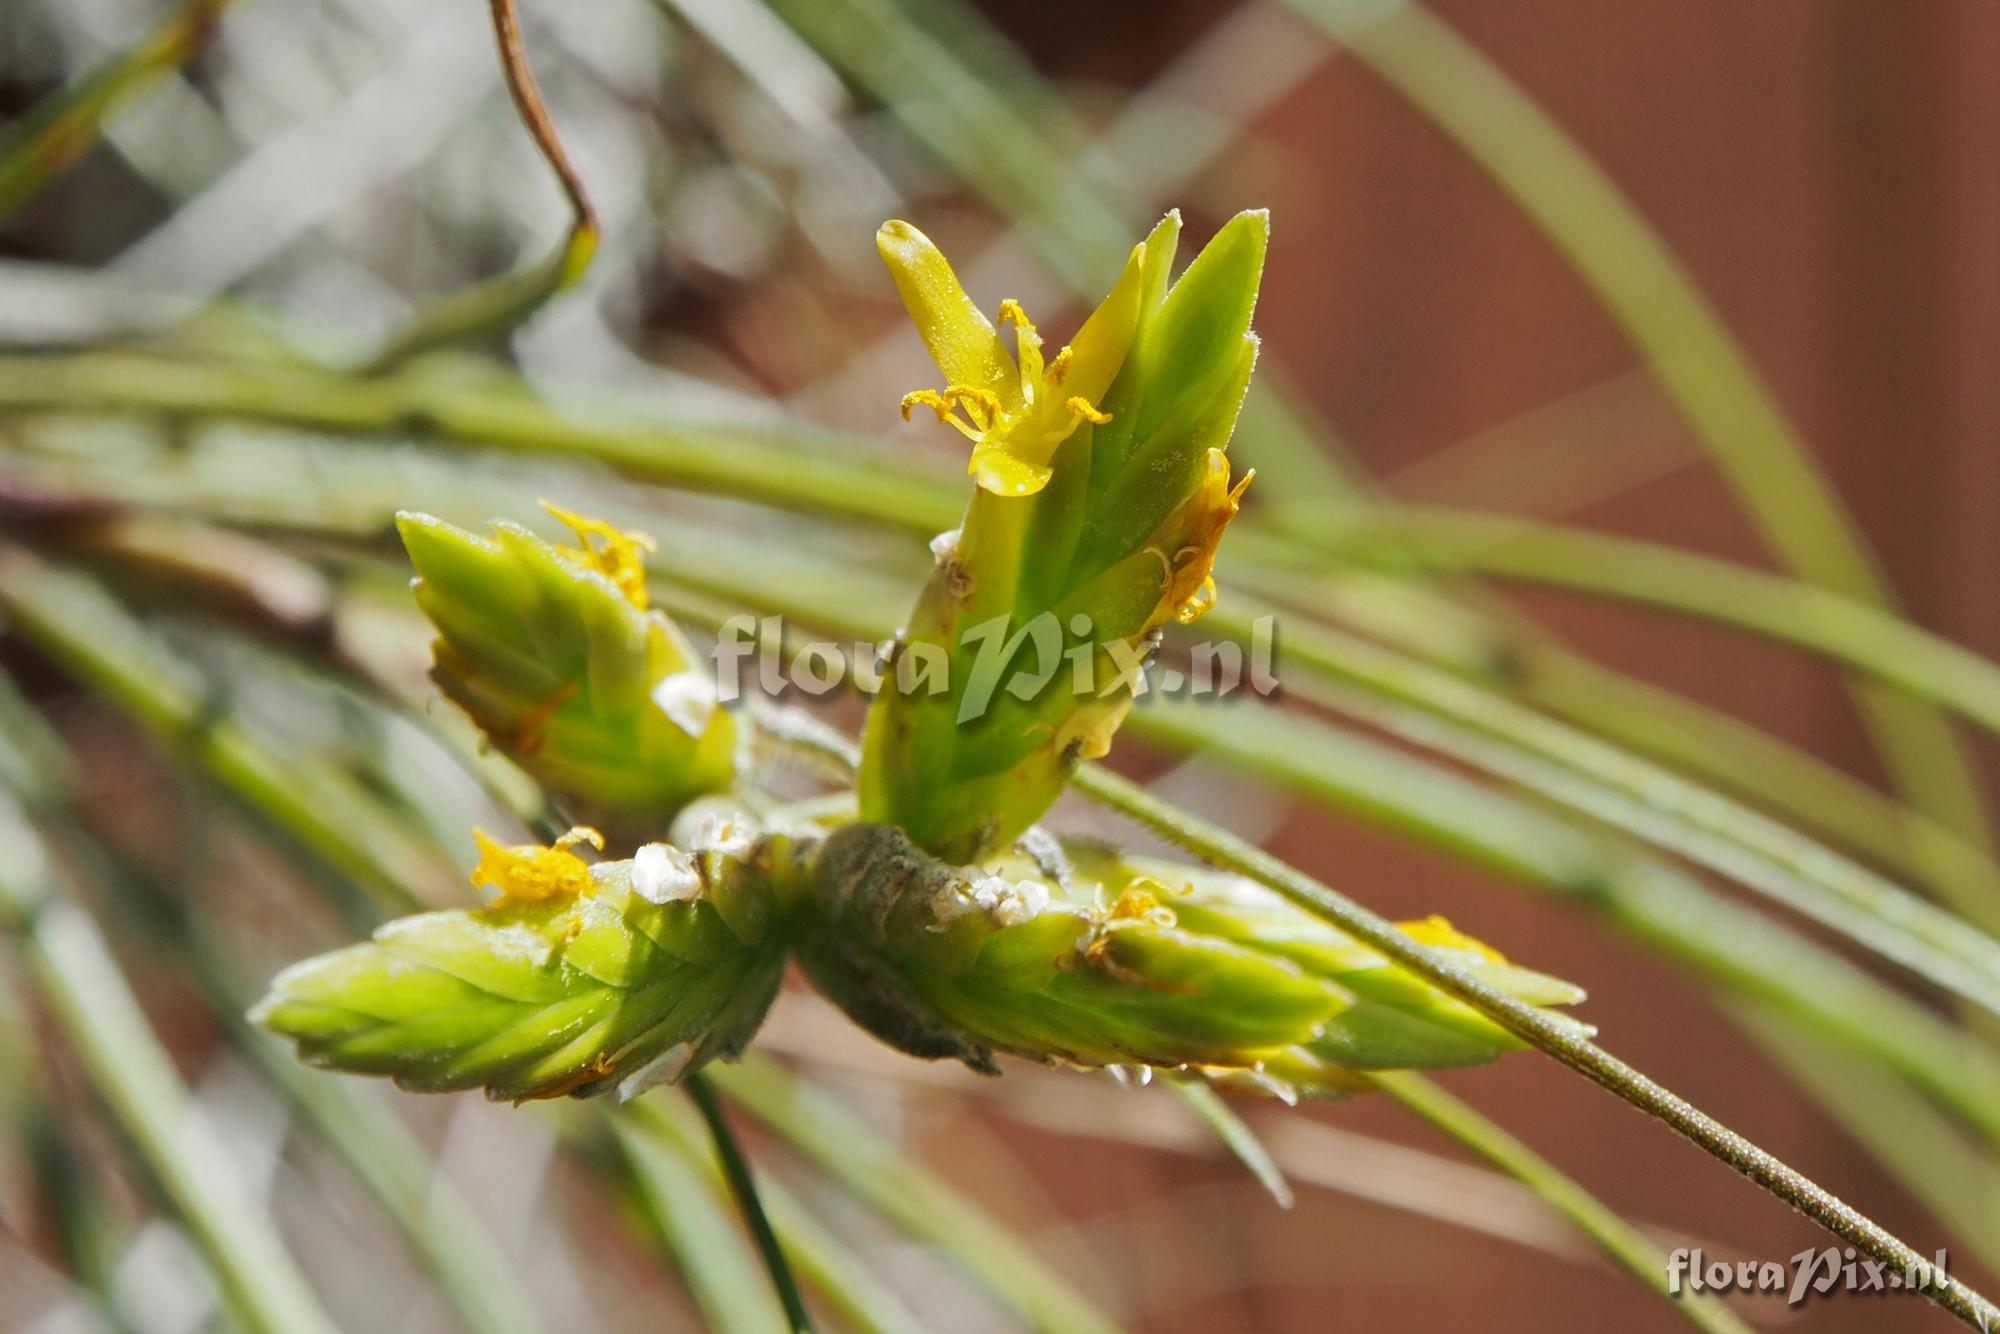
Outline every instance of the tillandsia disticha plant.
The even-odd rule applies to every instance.
[[[1232,1317],[1318,1329],[1431,1303],[1483,1329],[1600,1328],[1625,1318],[1592,1266],[1710,1334],[1768,1299],[1702,1290],[1722,1270],[1810,1251],[1815,1299],[1788,1312],[1813,1328],[1880,1329],[1930,1315],[1915,1299],[1820,1301],[1818,1280],[1868,1292],[1902,1286],[1976,1329],[2000,1329],[2000,896],[1989,796],[1957,725],[2000,736],[2000,668],[1897,613],[1865,540],[1740,339],[1615,181],[1502,68],[1418,0],[1083,7],[1059,31],[974,0],[385,6],[371,0],[155,0],[169,11],[136,35],[133,0],[12,0],[0,38],[0,1327],[256,1329],[1210,1328]],[[1745,681],[1679,677],[1645,652],[1687,619],[1811,654],[1847,687],[1879,757],[1879,785],[1760,725]],[[704,660],[746,620],[881,645],[865,720],[850,696],[738,700]],[[1731,563],[1559,522],[1681,470],[1725,523],[1734,508],[1768,547],[1771,569]],[[1481,935],[1586,981],[1630,1047],[1672,1042],[1692,1100],[1596,1046],[1575,986],[1522,968],[1437,917],[1397,925],[1312,876],[1333,869],[1407,916],[1443,904]],[[1535,1048],[1453,1088],[1513,1087],[1530,1137],[1598,1149],[1590,1168],[1643,1220],[1607,1204],[1424,1072]],[[1608,377],[1497,435],[1452,442],[1513,414],[1545,366],[1538,347],[1484,343],[1556,318]],[[1282,626],[1282,690],[1270,699],[1197,699],[1168,683]],[[1588,654],[1507,596],[1518,583],[1655,612]],[[1858,69],[1899,47],[1802,10],[1698,22],[1704,53],[1779,21]],[[1726,1100],[1788,1157],[1876,1195],[1896,1233],[1695,1105]],[[1964,358],[1907,358],[1879,379],[1901,403],[1929,397],[1981,423],[1942,369]],[[1345,455],[1391,434],[1429,443],[1415,471],[1377,479]],[[1700,80],[1646,150],[1702,161]],[[1830,247],[1918,329],[1905,266]],[[1748,1210],[1723,1173],[1689,1173],[1663,1126],[1794,1210]],[[1586,1122],[1562,1097],[1570,1071],[1647,1115]],[[1095,303],[1045,342],[1010,291]],[[1399,228],[1401,218],[1518,208],[1533,227]],[[523,17],[588,174],[574,165],[528,67]],[[1478,1162],[1372,1137],[1401,1112]],[[1782,284],[1759,320],[1768,340],[1790,291],[1865,320],[1830,284]],[[1267,198],[1296,244],[1264,277]],[[403,1096],[317,1067],[494,1099]],[[1762,63],[1773,105],[1816,68]],[[1180,761],[1142,786],[1095,761]],[[920,216],[980,289],[977,302],[915,227]],[[1191,262],[1174,198],[1211,230]],[[1509,283],[1424,284],[1508,264]],[[1249,1178],[1186,1166],[1231,1153]],[[1117,80],[1166,62],[1120,106]],[[1810,211],[1783,215],[1789,237],[1814,234]]]
[[[788,958],[855,1021],[899,1050],[999,1074],[996,1053],[1085,1067],[1157,1069],[1235,1089],[1324,1097],[1370,1086],[1362,1072],[1479,1063],[1521,1043],[1493,1021],[1257,884],[1224,873],[1058,842],[1038,825],[1081,762],[1106,754],[1163,625],[1197,619],[1216,599],[1210,570],[1251,476],[1233,482],[1226,450],[1257,352],[1251,321],[1266,250],[1266,215],[1236,216],[1173,281],[1180,220],[1171,213],[1135,248],[1111,292],[1053,356],[1017,301],[1000,304],[1013,353],[927,237],[904,221],[883,226],[878,248],[946,383],[907,395],[970,437],[973,495],[960,528],[934,542],[935,569],[884,664],[849,802],[789,810],[742,789],[731,761],[744,719],[723,708],[672,622],[648,602],[642,537],[550,507],[577,544],[559,548],[510,523],[480,537],[419,514],[400,519],[418,603],[437,631],[432,678],[575,824],[547,846],[499,846],[481,832],[473,882],[494,892],[489,905],[400,918],[361,943],[288,969],[255,1014],[311,1063],[434,1090],[479,1088],[502,1100],[640,1092],[742,1051],[770,1006]],[[1571,1005],[1581,995],[1433,919],[1403,929],[1490,985],[1537,1006]]]

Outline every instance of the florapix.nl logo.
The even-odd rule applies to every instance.
[[[1201,639],[1170,663],[1153,660],[1154,640],[1131,641],[1117,634],[1098,637],[1088,616],[1044,613],[1016,626],[1005,616],[967,626],[951,648],[924,640],[857,641],[796,637],[782,616],[734,616],[721,623],[713,656],[717,697],[725,705],[753,691],[776,698],[794,690],[815,697],[849,685],[869,696],[887,689],[910,695],[939,696],[958,689],[958,721],[967,722],[984,715],[1000,691],[1027,702],[1052,689],[1067,689],[1077,697],[1105,697],[1127,689],[1136,698],[1155,693],[1171,697],[1224,698],[1246,690],[1265,697],[1278,690],[1276,618],[1257,617],[1245,638]]]

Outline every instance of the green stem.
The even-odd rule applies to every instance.
[[[1400,1072],[1372,1075],[1373,1083],[1391,1098],[1522,1182],[1572,1223],[1614,1263],[1658,1294],[1689,1323],[1712,1334],[1750,1334],[1750,1327],[1711,1293],[1676,1293],[1668,1286],[1666,1257],[1636,1229],[1530,1147],[1427,1078],[1413,1073]]]
[[[0,224],[7,220],[97,143],[105,123],[164,76],[185,65],[204,44],[227,0],[187,0],[138,43],[114,56],[80,80],[56,92],[34,107],[0,139]]]
[[[1550,813],[1366,737],[1270,710],[1237,710],[1233,717],[1193,704],[1159,704],[1133,712],[1154,740],[1209,757],[1521,885],[1544,890],[1601,912],[1625,932],[1732,991],[1778,1005],[1829,1039],[1897,1070],[2000,1143],[2000,1065],[1988,1050],[1929,1010],[1764,914],[1722,896],[1670,863],[1607,844]]]
[[[800,1200],[761,1171],[756,1174],[757,1193],[769,1212],[772,1227],[803,1277],[848,1326],[872,1334],[921,1334],[924,1326],[882,1280],[870,1271],[861,1258],[806,1208]],[[683,1105],[668,1099],[648,1098],[632,1103],[621,1113],[649,1134],[671,1140],[681,1152],[704,1160],[715,1187],[727,1189],[720,1163],[697,1115],[680,1111]],[[704,1155],[697,1146],[702,1140],[710,1143],[710,1151]]]
[[[1842,1129],[1880,1161],[1898,1183],[1955,1232],[1991,1273],[2000,1269],[2000,1169],[1984,1146],[1969,1143],[1963,1131],[1887,1072],[1817,1039],[1779,1011],[1752,1006],[1733,1016],[1801,1087],[1815,1098]]]
[[[677,1266],[705,1326],[722,1334],[764,1334],[784,1327],[786,1318],[748,1245],[735,1226],[720,1184],[711,1185],[694,1151],[667,1137],[647,1134],[625,1118],[611,1118],[609,1127],[624,1158],[628,1177],[662,1245]]]
[[[1318,918],[1343,931],[1479,1011],[1501,1027],[1665,1125],[1858,1250],[1898,1270],[1913,1271],[1929,1262],[1923,1254],[1808,1178],[1608,1052],[1497,987],[1460,970],[1439,953],[1412,940],[1392,923],[1249,843],[1174,807],[1107,771],[1087,766],[1077,774],[1078,789],[1213,865],[1254,879]],[[1946,1277],[1926,1296],[1982,1332],[2000,1321],[2000,1308],[1956,1278]]]
[[[808,1331],[812,1326],[797,1283],[763,1206],[754,1177],[707,1079],[697,1072],[684,1082],[709,1131],[724,1175],[794,1331]]]

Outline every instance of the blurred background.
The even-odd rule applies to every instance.
[[[525,0],[527,50],[603,229],[588,273],[509,331],[411,361],[406,375],[446,396],[489,393],[497,450],[435,449],[375,379],[329,380],[313,421],[174,406],[176,373],[87,360],[113,349],[346,374],[447,291],[541,261],[570,215],[508,101],[483,5],[250,0],[186,10],[207,40],[119,102],[101,134],[0,217],[0,514],[8,539],[94,568],[242,725],[336,769],[400,831],[374,855],[430,902],[452,902],[489,789],[465,776],[440,705],[397,713],[338,679],[366,667],[421,694],[422,644],[353,617],[329,640],[324,571],[361,584],[391,618],[399,575],[382,523],[400,505],[470,524],[550,498],[639,520],[698,591],[754,561],[822,588],[851,560],[910,592],[927,559],[917,541],[650,487],[504,439],[509,404],[532,396],[568,415],[822,439],[949,477],[963,444],[895,406],[932,375],[872,251],[876,223],[901,215],[939,239],[984,305],[1017,296],[1056,338],[1158,212],[1177,205],[1197,241],[1242,207],[1272,210],[1257,401],[1231,452],[1262,471],[1257,514],[1315,541],[1372,503],[1514,515],[1681,548],[1775,572],[1797,567],[1712,441],[1795,442],[1808,470],[1763,469],[1766,503],[1811,511],[1819,473],[1912,622],[1989,657],[2000,654],[2000,379],[1999,10],[1979,0],[1434,4],[962,3],[958,0]],[[1129,1329],[1672,1329],[1680,1323],[1526,1194],[1384,1099],[1252,1115],[1298,1192],[1285,1212],[1174,1103],[1090,1077],[1018,1070],[996,1085],[896,1058],[802,995],[786,997],[766,1043],[1005,1225]],[[0,661],[77,764],[72,820],[110,863],[76,870],[82,894],[191,1095],[343,1329],[452,1329],[453,1309],[292,1094],[274,1084],[160,921],[196,915],[244,981],[353,933],[354,869],[275,849],[262,817],[146,739],[145,709],[13,634]],[[1948,1211],[1740,1026],[1737,1001],[1584,912],[1205,759],[1130,739],[1123,764],[1392,917],[1439,912],[1519,958],[1585,985],[1606,1044],[1976,1281],[1985,1275],[1963,1221],[2000,1222],[1990,1144]],[[20,1131],[0,1153],[0,1329],[196,1331],[225,1321],[203,1261],[19,963],[0,966],[0,1093]],[[548,1329],[680,1328],[702,1318],[598,1160],[561,1118],[361,1087],[490,1230]],[[1464,605],[1781,739],[1875,789],[1893,785],[1853,695],[1823,662],[1689,620],[1513,583],[1466,591]],[[1521,1056],[1446,1082],[1661,1239],[1730,1257],[1785,1258],[1824,1239],[1809,1225],[1660,1128],[1541,1058]],[[170,18],[153,0],[0,0],[0,116],[19,120]],[[1016,1327],[960,1268],[804,1167],[782,1136],[746,1126],[749,1141],[935,1329]],[[1745,1303],[1753,1322],[1832,1330],[1948,1329],[1949,1317],[1908,1299]],[[132,506],[211,527],[77,538],[74,524]],[[1991,798],[1943,795],[1931,813],[1976,827]],[[141,909],[119,885],[149,879],[172,904]],[[283,556],[270,564],[225,544],[241,532]],[[1990,795],[1991,746],[1967,761]],[[350,411],[365,439],[331,439]]]

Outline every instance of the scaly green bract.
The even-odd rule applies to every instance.
[[[496,523],[490,540],[425,515],[405,513],[397,524],[419,577],[413,587],[419,606],[437,629],[432,678],[446,695],[468,713],[497,748],[533,776],[573,819],[604,829],[616,843],[630,845],[662,832],[677,810],[694,798],[727,788],[733,780],[734,719],[716,704],[713,682],[697,667],[693,652],[664,613],[646,607],[634,539],[602,524],[558,514],[578,527],[585,546],[565,552],[513,523]],[[592,543],[598,533],[614,534],[610,543]]]
[[[735,862],[709,854],[686,860],[662,845],[649,845],[638,858],[590,867],[586,892],[529,900],[504,896],[486,908],[429,912],[389,922],[371,940],[305,961],[280,974],[252,1016],[262,1027],[294,1042],[303,1061],[352,1073],[387,1075],[414,1091],[483,1088],[491,1098],[514,1100],[618,1091],[628,1097],[657,1082],[674,1081],[718,1055],[735,1053],[754,1033],[781,979],[784,949],[765,881]],[[669,855],[678,871],[662,875],[650,859]]]

